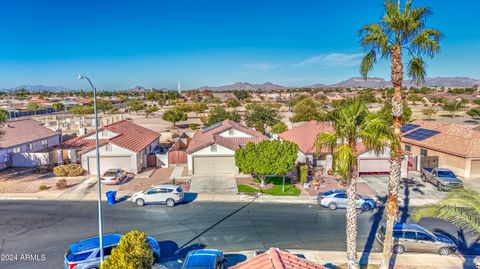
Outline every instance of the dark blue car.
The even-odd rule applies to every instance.
[[[184,262],[182,269],[224,269],[226,260],[225,259],[222,251],[218,250],[207,249],[203,250],[197,250],[189,252]]]

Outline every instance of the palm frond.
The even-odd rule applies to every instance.
[[[377,50],[382,53],[382,57],[387,57],[389,50],[389,41],[387,33],[383,29],[380,24],[372,24],[363,26],[359,32],[361,40],[360,41],[361,46],[368,50]]]
[[[411,46],[413,50],[419,54],[426,54],[432,57],[440,51],[440,41],[443,37],[443,34],[439,31],[435,29],[424,29],[413,37],[411,42]]]
[[[352,150],[352,149],[349,145],[345,144],[344,144],[339,147],[338,148],[334,157],[335,159],[334,164],[335,162],[335,172],[341,177],[345,179],[350,178],[352,171],[353,166],[356,161],[356,157]]]
[[[359,136],[363,141],[367,150],[373,150],[377,154],[383,153],[386,147],[393,143],[395,136],[390,122],[388,122],[381,116],[377,114],[369,114],[367,118],[364,122],[359,129]]]
[[[421,85],[425,82],[426,74],[426,64],[423,60],[422,57],[414,57],[409,61],[408,65],[407,70],[408,68],[408,74],[417,85]]]
[[[326,148],[332,153],[333,153],[337,144],[337,136],[333,133],[327,132],[323,132],[325,133],[320,133],[317,137],[316,142],[315,142],[317,154],[319,154],[322,150],[322,149]]]
[[[360,72],[363,78],[363,79],[367,79],[369,71],[373,70],[373,66],[376,61],[376,54],[375,50],[371,50],[369,53],[364,56],[361,62],[360,68]]]

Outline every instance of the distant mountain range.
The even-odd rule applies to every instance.
[[[373,77],[366,80],[360,77],[353,77],[346,80],[330,85],[319,83],[307,86],[300,86],[297,88],[332,88],[336,87],[349,88],[379,88],[390,87],[392,86],[391,82],[381,78]],[[272,90],[294,88],[275,84],[268,82],[261,84],[254,84],[246,82],[238,82],[233,84],[218,86],[205,86],[194,89],[195,90],[204,90],[206,89],[214,91],[250,90]],[[433,78],[427,78],[423,86],[427,86],[431,87],[435,86],[440,87],[471,87],[476,85],[480,85],[480,80],[467,77],[437,77]],[[69,90],[68,88],[61,86],[29,85],[21,85],[13,88],[2,88],[0,91],[13,91],[24,88],[30,91],[62,91]],[[143,91],[147,89],[142,86],[134,86],[136,87],[129,89],[133,91]],[[411,80],[404,81],[404,86],[409,87],[418,85],[413,84]],[[162,90],[167,90],[169,89],[162,88]]]

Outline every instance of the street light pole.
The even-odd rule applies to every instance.
[[[100,256],[100,263],[102,264],[104,259],[103,238],[103,219],[102,215],[101,192],[100,168],[99,144],[98,131],[97,99],[96,98],[96,89],[95,87],[88,77],[79,74],[77,79],[86,79],[89,83],[92,89],[94,102],[93,104],[94,108],[95,131],[96,151],[96,163],[98,191],[98,222],[99,234]]]

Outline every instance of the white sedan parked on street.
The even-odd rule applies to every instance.
[[[131,200],[139,206],[143,206],[146,204],[153,204],[160,203],[165,204],[170,207],[174,206],[182,201],[184,197],[183,188],[179,185],[174,185],[167,184],[163,185],[153,186],[151,188],[145,191],[141,191],[133,194]]]

